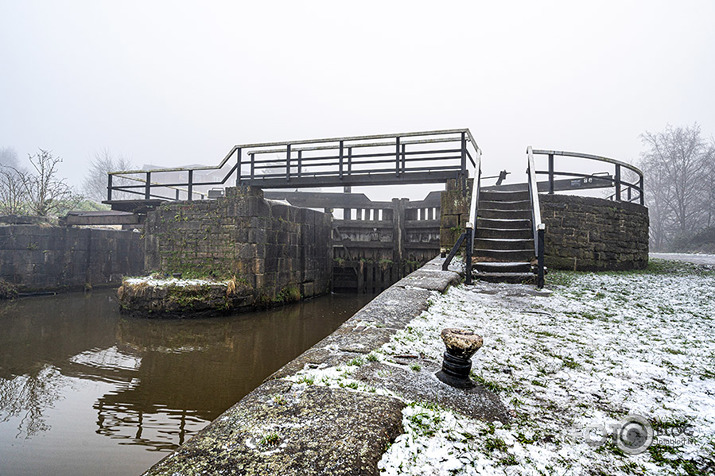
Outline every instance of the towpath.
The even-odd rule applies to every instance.
[[[650,258],[662,259],[679,261],[702,265],[708,265],[715,266],[715,254],[702,254],[680,253],[649,253]]]

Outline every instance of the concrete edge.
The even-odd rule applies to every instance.
[[[232,474],[252,474],[257,461],[250,458],[250,468],[246,464],[246,443],[235,439],[240,430],[228,428],[225,422],[240,414],[260,415],[250,425],[268,427],[277,423],[262,410],[266,402],[281,399],[286,390],[276,384],[280,382],[290,385],[284,378],[291,376],[308,366],[344,364],[355,357],[375,350],[390,340],[392,336],[428,308],[428,302],[433,290],[444,294],[450,286],[460,283],[460,275],[454,271],[441,271],[442,258],[437,257],[384,291],[349,319],[335,331],[267,378],[262,384],[208,425],[178,449],[147,470],[144,475],[187,474],[202,473],[215,467],[216,460],[220,460],[222,469],[231,457],[226,455],[228,446],[234,454],[232,463],[237,469]],[[402,402],[391,398],[392,416],[368,430],[351,428],[342,430],[350,432],[349,437],[338,435],[344,443],[340,447],[318,448],[319,452],[333,453],[339,461],[349,454],[362,454],[361,459],[347,463],[347,467],[331,469],[327,474],[377,474],[377,464],[385,447],[384,443],[391,441],[402,432],[401,424],[396,428],[394,418],[401,418]],[[344,398],[373,400],[384,412],[385,396],[362,394],[340,389],[348,395],[324,401],[319,413],[330,415],[343,410]],[[313,474],[317,456],[308,461],[302,456],[296,458],[303,466],[286,470],[285,474]],[[366,452],[363,448],[379,440],[382,445],[378,451]],[[213,450],[218,439],[222,441],[222,449],[208,452],[207,447]],[[298,403],[295,412],[305,411],[304,404]],[[301,444],[300,451],[313,453]],[[231,439],[231,445],[224,444],[226,439]],[[264,402],[262,407],[255,402]]]

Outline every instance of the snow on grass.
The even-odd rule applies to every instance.
[[[433,405],[412,404],[402,415],[406,433],[400,436],[384,456],[379,466],[384,474],[703,474],[715,470],[715,370],[715,272],[677,264],[655,263],[648,272],[620,273],[554,273],[549,280],[557,283],[552,296],[538,297],[526,293],[528,286],[479,283],[450,289],[446,295],[434,298],[431,307],[382,348],[385,355],[420,354],[439,362],[444,348],[438,333],[445,327],[464,327],[483,335],[485,346],[472,357],[474,378],[501,396],[514,418],[507,427],[472,420]],[[611,435],[625,416],[635,414],[647,418],[655,431],[654,443],[641,454],[626,455]]]

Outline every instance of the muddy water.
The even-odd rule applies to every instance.
[[[332,331],[370,300],[365,296],[330,296],[266,312],[199,320],[145,320],[120,316],[113,290],[93,293],[27,298],[11,302],[0,302],[0,475],[139,474],[164,456],[261,383],[263,379]]]

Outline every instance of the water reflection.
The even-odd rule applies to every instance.
[[[86,295],[78,294],[26,299],[0,305],[0,457],[6,470],[13,460],[27,468],[22,456],[24,450],[41,450],[52,441],[53,465],[58,457],[70,460],[77,438],[81,438],[84,454],[94,446],[104,451],[109,440],[118,460],[128,446],[161,453],[172,450],[259,384],[264,378],[330,332],[368,301],[364,296],[328,297],[272,311],[212,319],[169,321],[136,319],[119,316],[113,290]],[[158,455],[149,458],[137,458],[137,473],[162,457]],[[35,438],[43,432],[47,437]]]
[[[9,379],[0,379],[0,422],[7,422],[12,419],[18,420],[16,438],[28,438],[51,428],[44,416],[45,410],[53,405],[55,401],[61,398],[61,375],[57,369],[48,365],[44,365],[34,373],[14,377]]]

